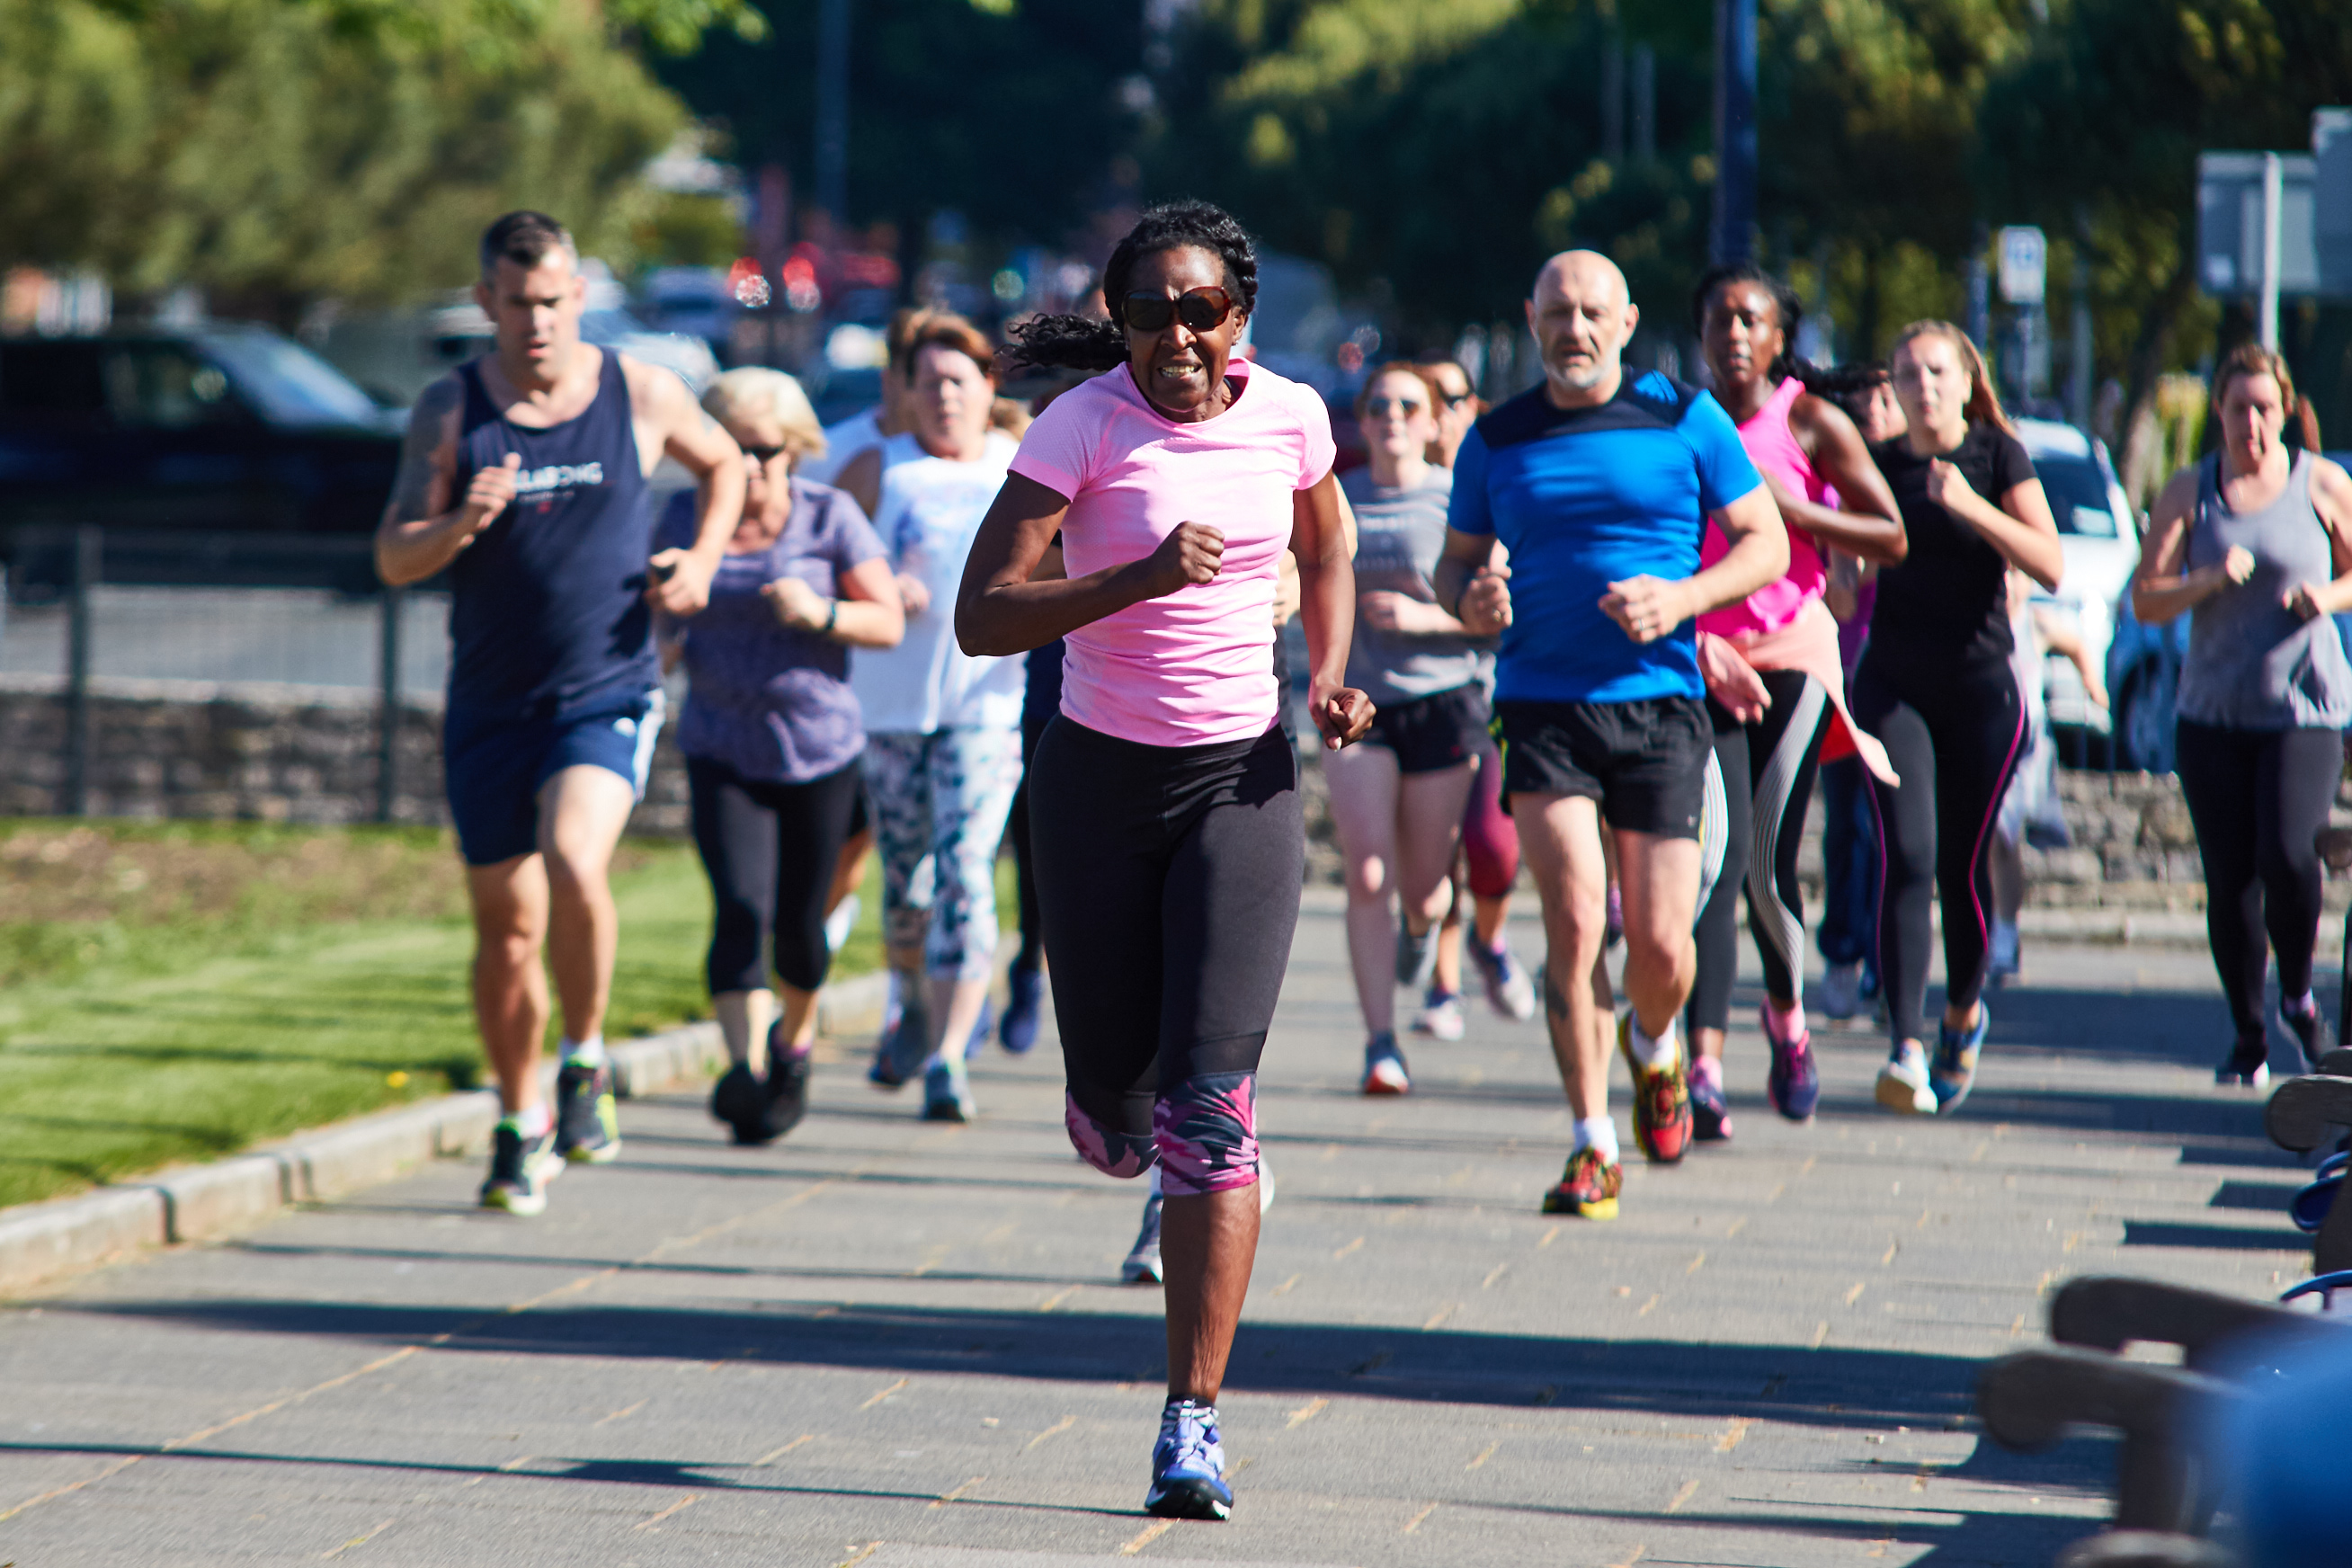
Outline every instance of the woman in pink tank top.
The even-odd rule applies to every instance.
[[[1712,268],[1694,294],[1695,315],[1714,388],[1789,523],[1790,564],[1785,575],[1742,601],[1698,618],[1701,670],[1706,676],[1717,759],[1730,798],[1726,869],[1696,923],[1697,973],[1686,1017],[1695,1053],[1690,1082],[1696,1139],[1707,1142],[1730,1136],[1720,1068],[1737,959],[1737,906],[1742,881],[1767,986],[1761,1022],[1771,1057],[1767,1092],[1779,1113],[1799,1122],[1811,1117],[1820,1095],[1802,1001],[1804,926],[1797,871],[1799,843],[1819,761],[1858,752],[1884,777],[1884,752],[1847,718],[1835,621],[1823,603],[1833,552],[1883,563],[1903,560],[1906,541],[1893,496],[1850,419],[1834,405],[1807,391],[1790,346],[1803,309],[1793,290],[1751,263]],[[1727,546],[1710,526],[1701,557],[1711,563]]]

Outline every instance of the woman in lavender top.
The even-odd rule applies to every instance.
[[[722,374],[703,396],[704,405],[743,449],[748,482],[744,510],[700,616],[664,627],[665,662],[683,662],[691,686],[677,737],[688,766],[693,833],[711,884],[716,914],[706,973],[732,1066],[715,1087],[711,1109],[742,1143],[761,1143],[789,1130],[803,1114],[817,994],[830,961],[824,924],[834,871],[861,791],[858,761],[866,742],[858,702],[847,680],[850,647],[895,647],[904,633],[904,613],[887,550],[857,504],[840,490],[788,477],[798,458],[823,454],[825,441],[801,386],[782,372],[751,367]],[[673,505],[662,521],[663,537],[692,529],[691,510]],[[766,949],[772,950],[782,997],[769,987]]]

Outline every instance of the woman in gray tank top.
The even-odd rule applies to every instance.
[[[2193,609],[2189,647],[2177,691],[2177,770],[2204,859],[2209,940],[2236,1034],[2216,1081],[2258,1087],[2266,1081],[2268,1049],[2262,1000],[2270,949],[2278,956],[2281,1018],[2311,1067],[2335,1042],[2312,994],[2313,957],[2321,907],[2321,873],[2315,844],[2343,771],[2342,731],[2352,721],[2352,671],[2332,616],[2352,607],[2352,479],[2326,458],[2286,450],[2279,437],[2295,398],[2287,365],[2273,353],[2251,343],[2231,353],[2217,373],[2213,403],[2221,435],[2218,451],[2172,478],[2155,506],[2133,592],[2133,612],[2145,624],[2160,624]]]

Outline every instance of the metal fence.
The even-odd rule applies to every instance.
[[[0,686],[14,694],[63,694],[61,807],[71,816],[90,812],[97,699],[127,695],[196,703],[223,698],[373,707],[376,733],[375,818],[390,822],[403,786],[399,737],[404,710],[437,699],[446,676],[448,595],[435,589],[388,590],[374,579],[372,542],[364,536],[186,535],[79,527],[20,529],[5,535],[6,592],[0,595]]]

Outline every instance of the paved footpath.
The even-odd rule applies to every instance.
[[[2027,1459],[1983,1442],[1968,1415],[1977,1363],[2039,1337],[2043,1288],[2075,1272],[2130,1270],[2261,1295],[2305,1271],[2283,1205],[2297,1169],[2263,1140],[2252,1100],[2218,1096],[2203,1066],[2227,1031],[2202,955],[2112,949],[2034,952],[2037,984],[2001,994],[1982,1089],[1953,1121],[1892,1119],[1869,1101],[1879,1049],[1866,1033],[1819,1031],[1828,1094],[1816,1126],[1786,1126],[1764,1104],[1751,988],[1732,1046],[1737,1140],[1667,1170],[1629,1164],[1623,1218],[1612,1226],[1544,1218],[1535,1202],[1562,1161],[1569,1123],[1538,1026],[1476,1017],[1465,1044],[1412,1047],[1420,1089],[1407,1100],[1364,1101],[1335,898],[1312,893],[1260,1100],[1280,1196],[1269,1217],[1223,1415],[1240,1500],[1232,1523],[1165,1525],[1139,1513],[1165,1368],[1156,1293],[1114,1283],[1140,1195],[1077,1164],[1063,1142],[1056,1055],[988,1056],[974,1078],[984,1116],[968,1129],[919,1124],[912,1098],[876,1094],[845,1054],[820,1069],[812,1119],[779,1148],[731,1150],[691,1094],[626,1105],[625,1159],[566,1175],[538,1222],[473,1209],[478,1168],[450,1162],[350,1202],[291,1213],[254,1236],[106,1268],[0,1310],[0,1559],[21,1568],[303,1563],[1074,1567],[1129,1560],[1265,1564],[2043,1563],[2097,1517],[2113,1449],[2089,1436]]]

